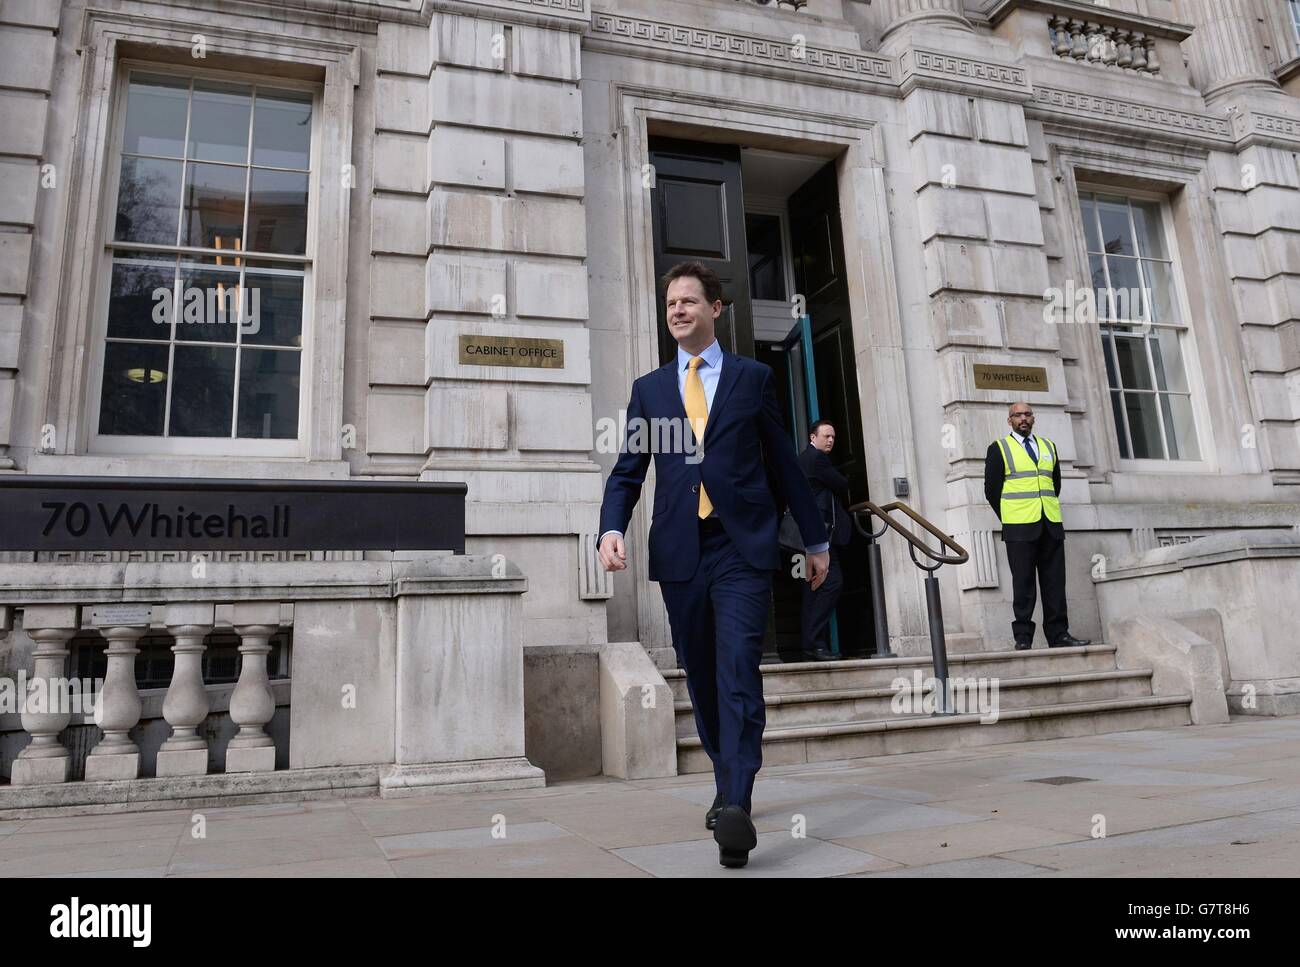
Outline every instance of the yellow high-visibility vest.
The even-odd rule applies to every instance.
[[[1059,501],[1053,483],[1052,475],[1058,459],[1056,445],[1046,437],[1036,437],[1039,442],[1038,461],[1036,465],[1015,435],[1009,434],[998,442],[1004,461],[1005,474],[1000,503],[1001,519],[1004,524],[1027,524],[1037,522],[1045,514],[1049,521],[1058,522],[1062,520]]]

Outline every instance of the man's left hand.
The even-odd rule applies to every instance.
[[[825,551],[815,554],[809,554],[807,558],[809,565],[809,574],[808,578],[812,590],[817,590],[826,579],[829,571],[830,559],[829,551]]]

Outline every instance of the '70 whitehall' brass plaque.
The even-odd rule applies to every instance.
[[[974,367],[975,389],[1004,389],[1037,392],[1046,392],[1048,388],[1047,370],[1042,367],[1031,367],[996,365],[976,363]]]
[[[564,368],[564,341],[560,339],[486,336],[463,334],[459,338],[459,362],[463,365],[487,365],[544,368]]]

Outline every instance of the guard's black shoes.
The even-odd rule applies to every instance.
[[[835,656],[826,648],[818,648],[814,650],[805,650],[800,653],[803,661],[829,661],[834,660]]]
[[[1050,647],[1081,647],[1091,645],[1091,640],[1079,639],[1067,633],[1055,641],[1050,643]]]
[[[730,868],[739,868],[747,865],[749,852],[755,847],[757,841],[756,830],[748,813],[738,805],[727,805],[720,812],[714,832],[714,837],[719,847],[721,865]]]
[[[716,826],[718,817],[726,803],[725,797],[720,793],[716,795],[712,805],[706,813],[706,829],[713,830]]]
[[[1014,646],[1015,650],[1029,650],[1032,646],[1032,642],[1015,642]]]

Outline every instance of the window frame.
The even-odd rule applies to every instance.
[[[1164,327],[1151,322],[1148,330],[1167,329],[1179,332],[1180,348],[1193,416],[1193,427],[1199,456],[1197,460],[1122,457],[1115,423],[1102,332],[1104,327],[1098,317],[1095,335],[1088,350],[1092,355],[1099,378],[1099,395],[1104,411],[1104,430],[1112,466],[1120,472],[1151,473],[1209,473],[1215,470],[1208,430],[1211,424],[1206,402],[1206,385],[1201,372],[1194,324],[1170,200],[1167,194],[1093,180],[1076,179],[1074,210],[1079,215],[1074,228],[1078,233],[1082,275],[1092,286],[1086,227],[1084,223],[1083,195],[1088,193],[1156,203],[1160,216],[1159,225],[1171,265],[1171,279],[1175,289],[1174,298],[1181,325]],[[1161,420],[1162,442],[1165,430]]]
[[[96,268],[90,329],[93,352],[87,372],[87,453],[91,455],[153,455],[278,458],[307,456],[312,415],[309,411],[316,348],[315,289],[318,268],[317,247],[321,185],[320,170],[324,92],[321,84],[288,77],[122,57],[115,66],[111,104],[111,134],[106,147],[106,174],[96,242]],[[298,434],[292,438],[134,436],[99,433],[104,367],[107,344],[108,307],[111,294],[114,251],[148,251],[152,246],[114,241],[130,77],[133,71],[172,76],[190,81],[205,80],[261,86],[311,94],[312,124],[309,164],[306,245],[304,255],[288,260],[303,267],[302,346],[299,350]],[[179,251],[184,258],[186,246],[162,246],[155,251]]]

